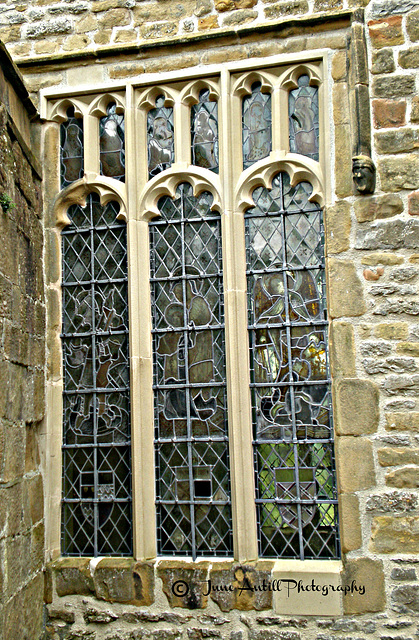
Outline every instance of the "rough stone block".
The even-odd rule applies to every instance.
[[[403,76],[387,76],[376,78],[374,78],[372,88],[373,96],[379,98],[395,98],[397,99],[401,97],[411,95],[415,93],[415,78],[411,75],[407,75]]]
[[[390,577],[391,579],[399,581],[415,581],[417,578],[416,572],[414,568],[406,568],[406,569],[398,567],[394,567],[391,572]]]
[[[411,110],[411,114],[410,118],[412,123],[418,123],[419,121],[419,97],[415,95],[412,99]]]
[[[371,534],[370,550],[375,553],[419,553],[419,516],[379,516],[373,519]]]
[[[373,511],[386,512],[405,512],[415,510],[418,504],[418,497],[414,492],[400,491],[393,491],[391,492],[383,493],[372,495],[369,497],[366,503],[366,510],[369,512]]]
[[[254,565],[242,565],[236,564],[227,569],[225,564],[221,563],[214,563],[211,568],[210,577],[212,587],[211,594],[211,599],[215,601],[222,611],[229,611],[233,609],[246,610],[260,610],[272,608],[272,591],[257,590],[257,585],[261,585],[269,583],[271,576],[271,570],[274,563],[267,561],[263,561]],[[228,585],[229,590],[223,590],[223,585]]]
[[[386,423],[385,427],[387,431],[408,431],[419,432],[419,412],[410,412],[402,412],[388,413],[386,416]],[[402,324],[401,322],[396,324]]]
[[[332,258],[328,260],[329,272],[329,288],[330,314],[332,318],[338,318],[346,316],[350,317],[363,315],[366,311],[366,307],[363,294],[363,288],[353,263],[337,260]]]
[[[349,242],[351,226],[350,205],[347,201],[341,201],[327,208],[325,219],[326,221],[326,243],[328,255],[333,254],[340,253],[347,250],[349,247]]]
[[[353,191],[352,174],[351,168],[352,164],[350,124],[337,124],[335,127],[335,186],[336,194],[339,198],[343,198],[351,196]]]
[[[339,51],[334,54],[332,60],[332,64],[331,69],[332,77],[335,82],[338,82],[346,79],[347,76],[348,62],[346,51]]]
[[[258,13],[249,9],[241,9],[229,15],[223,19],[222,26],[236,26],[248,23],[254,21],[258,17]]]
[[[371,70],[373,74],[392,73],[395,69],[395,65],[393,53],[392,49],[381,49],[372,53],[372,65]]]
[[[372,43],[375,48],[379,48],[403,44],[404,38],[402,28],[402,16],[390,16],[392,17],[387,17],[380,20],[372,20],[368,22],[369,31]]]
[[[12,597],[4,607],[3,631],[4,639],[11,640],[29,640],[41,638],[43,634],[43,610],[42,605],[43,583],[43,578],[42,574],[38,574],[25,585],[22,590]]]
[[[354,591],[344,596],[344,610],[345,614],[358,614],[382,611],[385,607],[385,581],[382,561],[368,558],[355,559],[347,560],[343,574],[343,584],[348,585],[355,584],[359,587],[364,586],[366,591],[361,595],[360,591]]]
[[[416,129],[404,128],[403,129],[381,132],[375,134],[375,143],[377,152],[381,154],[390,154],[401,153],[416,150],[419,146],[419,133]]]
[[[154,565],[149,563],[136,563],[133,569],[134,586],[135,596],[135,603],[139,606],[150,606],[154,601],[154,590],[155,586],[154,569]]]
[[[273,4],[265,9],[265,17],[268,19],[283,17],[293,15],[303,14],[308,12],[309,8],[308,2],[305,0],[288,0],[284,2],[280,2]]]
[[[411,448],[390,448],[388,447],[383,449],[378,449],[378,460],[380,465],[385,467],[392,466],[396,466],[410,464],[419,464],[419,449]]]
[[[217,16],[210,15],[212,16],[207,16],[204,18],[200,18],[198,21],[198,30],[205,30],[209,29],[218,28],[219,26],[218,20]]]
[[[105,558],[97,564],[93,576],[96,594],[98,598],[111,602],[131,603],[139,605],[151,604],[154,600],[154,577],[152,565],[142,564],[135,565],[134,561],[130,558]]]
[[[403,212],[404,205],[400,196],[393,194],[386,194],[382,196],[377,196],[358,198],[354,205],[355,214],[358,222],[362,223],[368,221],[372,221],[376,219],[384,219],[393,217]]]
[[[408,35],[411,41],[419,41],[419,10],[411,12],[407,17],[406,22],[406,27]]]
[[[336,432],[340,435],[350,435],[357,436],[363,434],[368,434],[375,433],[377,429],[379,420],[379,389],[377,385],[369,380],[347,379],[343,380],[339,380],[336,385],[336,397],[335,401],[336,415]]]
[[[357,496],[350,494],[341,494],[339,501],[339,511],[341,523],[341,537],[342,551],[346,553],[360,548],[362,544],[362,534],[359,511],[359,502]]]
[[[381,185],[383,190],[389,192],[396,192],[402,189],[416,189],[419,183],[419,157],[412,154],[398,157],[400,158],[383,158],[378,161],[378,170],[381,177]]]
[[[415,191],[415,192],[409,194],[408,199],[408,211],[410,215],[415,215],[413,216],[419,215],[419,191]]]
[[[394,100],[376,99],[372,101],[373,111],[373,119],[375,128],[383,128],[398,127],[402,126],[406,123],[405,119],[406,111],[406,100]]]
[[[372,446],[370,441],[361,437],[343,436],[336,439],[336,454],[338,483],[340,488],[340,493],[353,493],[357,491],[371,488],[376,484]]]
[[[161,561],[157,567],[157,576],[162,579],[163,585],[163,590],[169,601],[171,607],[179,607],[189,609],[201,609],[207,607],[208,599],[208,595],[203,595],[208,593],[208,563],[190,563],[174,561]]]
[[[403,614],[417,614],[419,611],[419,585],[403,585],[393,589],[391,596],[391,601],[392,609]]]
[[[60,597],[70,595],[91,595],[94,591],[94,586],[92,577],[90,571],[90,559],[86,558],[63,558],[51,564],[51,569],[55,576],[55,584],[57,595]]]
[[[400,469],[395,470],[386,474],[385,479],[386,485],[389,486],[399,488],[415,488],[419,487],[419,467],[412,467],[407,466]]]
[[[354,332],[352,324],[346,322],[334,321],[330,325],[330,357],[332,373],[334,378],[343,377],[355,378],[355,351]]]

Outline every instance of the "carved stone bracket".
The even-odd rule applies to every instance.
[[[358,193],[365,195],[373,193],[375,189],[376,169],[371,157],[371,127],[368,64],[365,36],[364,13],[361,9],[354,13],[354,21],[352,25],[350,49],[350,83],[353,90],[351,94],[353,121],[352,125],[353,137],[353,147],[352,170],[354,183]]]

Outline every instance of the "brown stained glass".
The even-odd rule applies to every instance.
[[[83,120],[75,117],[74,112],[74,108],[70,107],[67,111],[67,120],[61,124],[60,131],[61,140],[60,149],[60,162],[61,188],[65,187],[77,180],[83,177],[83,168],[84,164],[83,155]]]
[[[245,214],[251,378],[256,473],[258,525],[260,554],[267,557],[308,558],[338,557],[336,490],[333,461],[333,440],[329,370],[327,350],[327,328],[324,271],[324,239],[321,209],[309,200],[312,189],[308,183],[302,182],[293,187],[286,173],[280,173],[273,179],[271,191],[260,186],[253,193],[254,206]]]
[[[165,99],[164,95],[156,97],[156,107],[148,112],[147,123],[148,149],[148,169],[150,178],[171,166],[174,161],[174,136],[173,113],[173,107],[164,107]]]
[[[102,207],[97,195],[89,194],[86,206],[72,205],[68,212],[71,223],[62,233],[63,279],[62,283],[63,309],[62,343],[64,384],[63,401],[64,414],[63,475],[63,503],[62,534],[64,555],[128,555],[132,554],[131,525],[129,369],[127,288],[126,225],[116,219],[118,212],[114,202]]]
[[[209,101],[209,90],[205,89],[200,92],[198,104],[192,106],[191,113],[192,156],[192,164],[209,169],[217,173],[219,169],[218,150],[218,107],[217,102]]]
[[[228,460],[226,391],[220,215],[211,211],[212,197],[207,191],[195,197],[191,186],[183,182],[178,188],[175,198],[163,197],[159,202],[160,217],[150,222],[152,314],[153,318],[155,412],[156,433],[158,546],[159,554],[228,556],[232,551],[230,490]]]
[[[319,119],[318,88],[309,85],[309,76],[303,75],[298,78],[298,88],[290,91],[289,98],[289,131],[290,151],[294,153],[299,153],[309,157],[317,161],[319,160]]]
[[[272,148],[271,99],[271,94],[266,94],[261,92],[261,83],[257,82],[252,85],[252,93],[243,99],[242,108],[242,132],[243,154],[243,168],[246,169],[256,162],[268,156]]]
[[[123,181],[125,180],[125,149],[124,114],[116,114],[116,103],[111,103],[107,109],[107,115],[101,118],[99,127],[100,137],[100,161],[101,175],[114,178]]]

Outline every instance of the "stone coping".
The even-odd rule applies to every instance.
[[[285,38],[294,35],[301,35],[303,29],[311,29],[318,25],[330,25],[330,29],[347,28],[353,22],[364,22],[364,9],[354,9],[330,11],[307,16],[283,18],[258,25],[215,29],[207,32],[190,34],[179,36],[161,38],[139,44],[118,45],[99,47],[93,50],[86,50],[21,59],[17,58],[16,62],[20,68],[41,67],[59,63],[66,64],[72,64],[76,61],[98,60],[102,58],[117,57],[121,59],[152,50],[192,45],[211,40],[216,41],[225,40],[234,41],[238,45],[241,39],[250,36],[260,37],[264,33],[275,32],[278,36],[282,31]]]
[[[0,39],[0,67],[6,79],[9,81],[17,95],[21,101],[28,115],[31,120],[35,119],[38,115],[36,107],[30,97],[22,76],[19,70],[7,50],[3,42]]]

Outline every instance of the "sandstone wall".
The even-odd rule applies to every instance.
[[[0,339],[0,640],[37,640],[42,630],[43,569],[44,559],[43,485],[40,465],[39,442],[40,423],[44,415],[45,307],[44,303],[42,207],[40,185],[41,165],[32,152],[30,117],[36,116],[36,109],[30,101],[22,80],[3,47],[0,47],[0,98]]]

